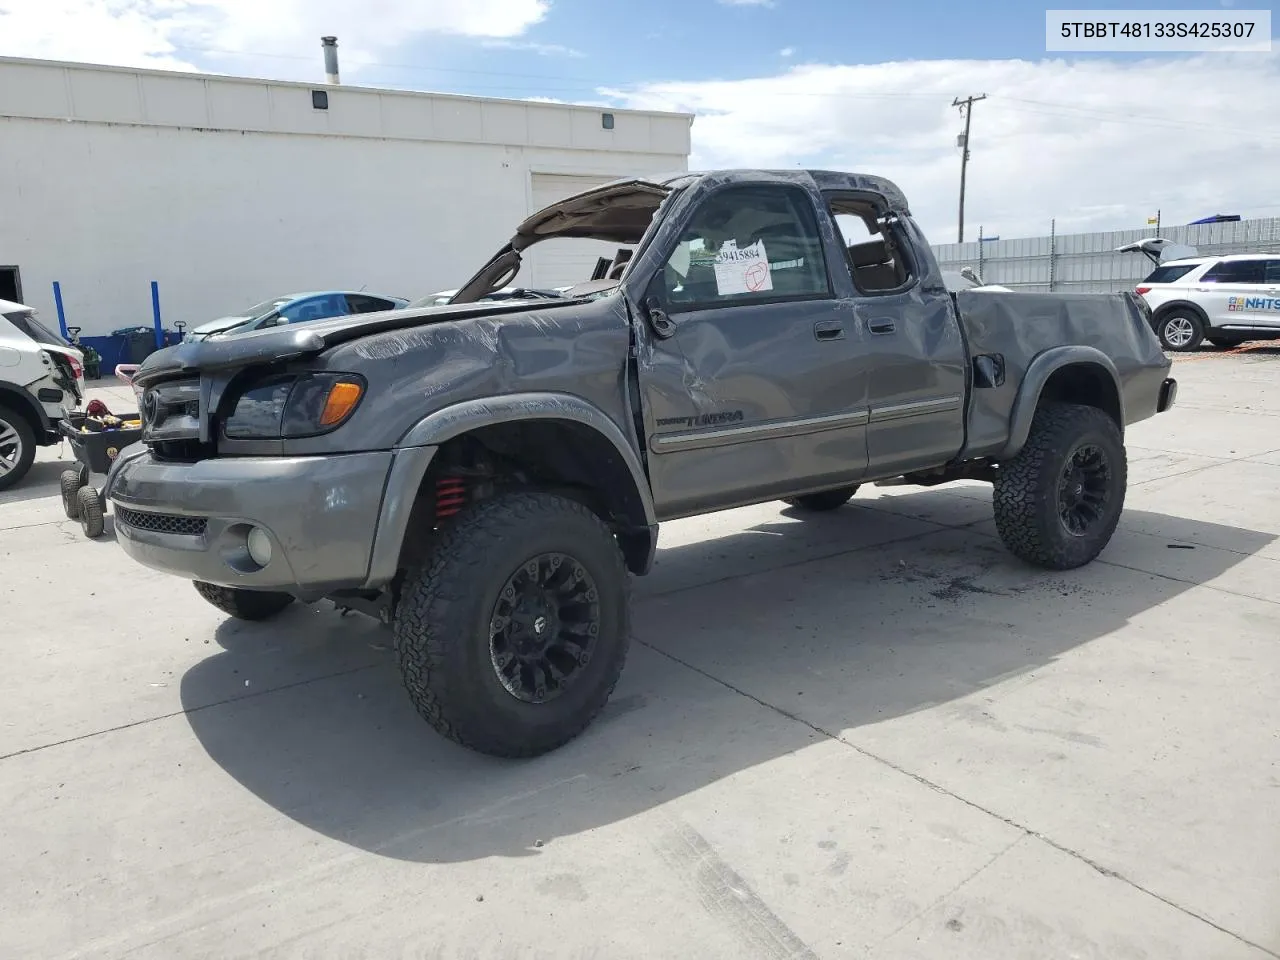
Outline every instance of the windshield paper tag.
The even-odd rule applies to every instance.
[[[730,240],[722,246],[714,261],[714,268],[718,294],[722,296],[756,293],[773,290],[771,272],[766,252],[762,239],[743,249],[738,249],[736,241]]]

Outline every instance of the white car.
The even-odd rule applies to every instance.
[[[22,304],[0,299],[0,491],[18,483],[30,468],[37,446],[53,445],[61,441],[56,425],[84,400],[83,354],[39,322],[33,309]]]
[[[1280,254],[1237,254],[1226,256],[1190,256],[1159,260],[1159,265],[1135,289],[1151,309],[1153,327],[1164,349],[1170,352],[1184,352],[1196,349],[1206,340],[1216,347],[1228,348],[1250,340],[1280,339]]]

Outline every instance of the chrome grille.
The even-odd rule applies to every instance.
[[[207,522],[205,518],[134,510],[117,506],[115,512],[116,521],[131,527],[152,532],[190,536],[200,536],[205,533]]]

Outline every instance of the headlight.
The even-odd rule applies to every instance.
[[[225,421],[222,432],[228,439],[273,439],[315,436],[336,429],[350,417],[362,398],[365,384],[363,378],[354,375],[321,373],[277,377],[256,383],[237,397],[232,411]]]

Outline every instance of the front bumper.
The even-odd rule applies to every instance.
[[[148,567],[190,579],[243,588],[289,592],[307,601],[338,590],[360,588],[368,580],[375,536],[394,454],[388,451],[309,457],[223,457],[192,463],[157,462],[145,447],[137,445],[121,453],[104,490],[114,509],[117,539],[127,554]],[[254,526],[265,530],[272,547],[270,562],[261,567],[249,556],[245,537]]]

